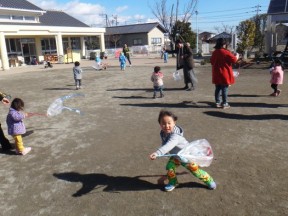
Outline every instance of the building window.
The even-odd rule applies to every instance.
[[[134,39],[133,41],[133,45],[142,45],[142,39]]]
[[[6,45],[8,54],[9,53],[17,53],[21,52],[21,46],[20,39],[6,39]]]
[[[151,38],[151,44],[161,44],[162,42],[162,38]]]
[[[12,18],[12,20],[23,20],[23,16],[17,16],[13,15]]]
[[[35,21],[35,17],[31,16],[24,16],[24,20],[29,21]]]
[[[71,43],[72,49],[75,49],[73,50],[77,49],[81,49],[80,40],[80,38],[78,37],[71,37]]]
[[[6,22],[4,21],[9,22],[35,22],[37,21],[35,16],[27,16],[11,15],[0,15],[0,20]]]
[[[97,36],[87,36],[89,37],[85,37],[85,43],[87,50],[93,50],[98,49],[100,48],[100,44],[99,39]]]
[[[57,53],[56,48],[56,42],[54,38],[43,38],[42,40],[41,38],[41,43],[42,51],[43,55],[48,54],[53,54]]]
[[[3,20],[10,20],[11,19],[10,15],[0,15],[0,19]]]

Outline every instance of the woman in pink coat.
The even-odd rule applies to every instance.
[[[270,69],[271,73],[271,78],[270,82],[271,84],[271,88],[275,91],[269,96],[276,96],[276,97],[280,95],[281,91],[278,87],[279,84],[283,84],[283,82],[284,70],[283,72],[281,61],[278,59],[277,58],[274,62],[274,67],[273,67]]]
[[[215,84],[215,95],[216,107],[225,109],[230,107],[227,100],[228,94],[228,87],[235,82],[234,76],[232,68],[232,64],[236,63],[239,57],[239,54],[233,55],[230,51],[223,47],[227,45],[227,44],[225,39],[221,38],[220,38],[216,40],[215,50],[212,54],[211,58],[212,70],[212,83]],[[222,104],[220,101],[220,92],[222,95]]]

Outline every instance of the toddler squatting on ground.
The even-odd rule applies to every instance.
[[[169,111],[163,110],[159,113],[158,121],[160,125],[161,129],[160,136],[162,140],[162,146],[155,152],[150,155],[150,160],[156,160],[157,156],[166,154],[170,152],[172,154],[177,154],[180,150],[189,145],[189,142],[184,138],[183,133],[183,129],[176,125],[177,118],[178,117]],[[199,167],[195,162],[187,163],[181,162],[179,158],[172,156],[169,160],[166,166],[167,175],[169,182],[165,187],[165,191],[170,191],[174,190],[178,183],[176,175],[176,169],[180,164],[192,173],[193,175],[202,181],[207,185],[209,189],[216,189],[216,184],[212,177],[205,171],[199,168]]]

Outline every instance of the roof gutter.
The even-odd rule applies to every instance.
[[[19,11],[24,12],[35,13],[39,13],[43,15],[43,14],[47,12],[43,10],[34,10],[20,9],[13,8],[1,7],[0,5],[0,10],[11,11]]]

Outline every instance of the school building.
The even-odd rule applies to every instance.
[[[87,49],[98,49],[105,52],[105,42],[104,38],[105,28],[93,28],[80,21],[61,11],[52,11],[44,10],[25,0],[0,0],[0,69],[7,70],[11,67],[18,67],[24,64],[30,64],[36,60],[37,62],[48,61],[59,63],[65,63],[77,61],[87,56]]]

